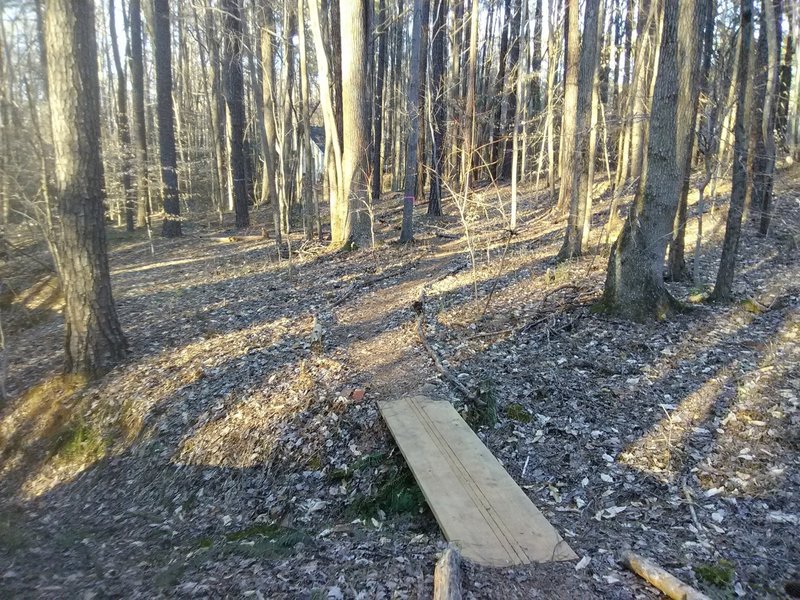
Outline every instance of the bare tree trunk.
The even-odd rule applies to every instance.
[[[732,189],[720,264],[714,289],[711,295],[712,299],[724,301],[731,299],[736,256],[738,248],[747,182],[746,166],[748,149],[746,131],[747,125],[746,86],[741,83],[748,80],[749,57],[752,32],[752,0],[741,0],[740,55],[737,78],[739,82],[734,135],[734,155]]]
[[[101,375],[124,356],[127,345],[117,315],[111,289],[104,222],[103,195],[104,180],[100,144],[100,104],[93,2],[89,0],[50,0],[47,5],[44,28],[48,59],[48,83],[54,147],[56,155],[56,190],[61,218],[58,237],[59,267],[65,299],[65,371],[95,377]]]
[[[516,79],[522,76],[518,66],[520,53],[520,36],[521,2],[526,0],[515,0],[512,4],[512,15],[510,23],[510,45],[509,50],[507,80],[508,80],[506,102],[507,102],[506,123],[514,123],[518,107],[518,99],[517,88],[515,84]],[[512,146],[509,142],[508,135],[504,135],[504,146],[500,175],[501,179],[507,180],[511,177],[512,157]]]
[[[245,121],[244,106],[244,88],[242,58],[242,31],[241,0],[222,0],[223,24],[223,55],[224,93],[227,112],[227,131],[229,166],[229,189],[233,196],[236,228],[247,228],[250,223],[248,206],[249,202],[247,176],[245,163],[244,140]]]
[[[409,118],[409,129],[407,143],[408,158],[406,164],[402,226],[400,238],[401,243],[410,242],[413,238],[413,209],[415,201],[418,141],[420,103],[420,63],[423,9],[423,0],[415,0],[414,5],[411,48],[412,53],[410,67],[411,78],[407,106]]]
[[[213,100],[211,111],[211,122],[216,161],[215,165],[218,184],[219,194],[217,201],[220,220],[226,207],[226,200],[229,195],[227,159],[225,103],[221,73],[222,65],[213,12],[210,8],[207,8],[205,18],[206,39],[208,40],[209,58],[211,69],[211,92]]]
[[[347,241],[343,237],[348,217],[347,204],[345,197],[342,158],[342,147],[331,89],[328,59],[320,17],[320,10],[315,0],[309,2],[311,24],[314,37],[321,102],[326,134],[326,159],[328,163],[327,175],[330,198],[331,228],[331,244],[340,245]]]
[[[759,234],[766,236],[769,230],[773,211],[772,200],[772,194],[776,155],[775,129],[780,62],[782,9],[781,0],[763,0],[768,50],[766,93],[761,127],[764,144],[765,159],[763,163],[763,172],[755,174],[757,178],[754,187],[754,194],[756,203],[761,209],[761,216]]]
[[[378,12],[376,16],[376,25],[379,38],[378,42],[374,108],[373,113],[373,139],[371,163],[372,163],[371,198],[373,203],[377,202],[380,198],[382,190],[383,165],[382,161],[383,139],[383,123],[384,103],[383,90],[385,83],[386,63],[388,48],[388,21],[385,0],[379,0]]]
[[[162,198],[165,213],[161,234],[166,237],[176,237],[181,235],[181,221],[178,189],[177,162],[175,142],[173,101],[172,96],[172,79],[169,5],[167,0],[153,0],[156,84],[160,158],[161,164]]]
[[[574,141],[565,140],[566,146],[574,148],[574,154],[570,156],[564,155],[566,163],[562,178],[562,190],[569,194],[570,209],[564,242],[558,256],[558,260],[566,260],[583,255],[588,239],[588,232],[585,227],[586,215],[586,201],[589,185],[589,128],[591,123],[592,101],[595,76],[598,64],[598,43],[603,20],[599,18],[600,0],[586,0],[582,49],[568,48],[568,60],[575,59],[571,55],[576,51],[579,55],[579,68],[577,102],[577,109],[574,115]],[[576,38],[579,24],[571,20],[570,27],[574,28]],[[569,44],[573,44],[573,32],[569,36]],[[577,9],[575,16],[577,22]]]
[[[667,269],[668,278],[675,282],[689,277],[685,259],[685,234],[687,219],[688,196],[691,174],[692,155],[700,87],[699,78],[702,50],[702,38],[706,20],[707,1],[697,1],[693,10],[681,14],[679,25],[679,35],[680,41],[678,61],[679,75],[679,114],[686,116],[678,121],[676,156],[682,168],[681,192],[674,224]]]
[[[342,55],[351,57],[350,61],[343,61],[341,86],[342,92],[342,114],[344,146],[342,160],[344,200],[348,202],[348,217],[340,234],[334,237],[344,240],[346,245],[352,247],[367,247],[371,241],[371,223],[368,200],[368,177],[370,130],[368,118],[369,93],[367,43],[369,31],[367,0],[340,0],[340,18]]]
[[[283,58],[282,81],[285,88],[283,95],[280,140],[280,151],[282,182],[281,190],[282,194],[281,211],[284,230],[288,233],[291,225],[289,217],[290,208],[293,203],[293,158],[297,158],[293,148],[294,131],[292,125],[293,90],[295,75],[294,64],[295,66],[293,39],[296,33],[296,16],[291,4],[284,4],[283,34]]]
[[[262,94],[264,105],[263,109],[266,146],[264,150],[267,191],[272,211],[274,231],[277,245],[281,247],[280,200],[276,183],[278,173],[276,149],[277,142],[276,125],[276,91],[274,67],[274,51],[275,47],[273,39],[275,27],[275,21],[274,12],[272,6],[265,6],[266,15],[265,24],[261,31]],[[309,0],[315,7],[317,0]]]
[[[298,44],[300,75],[300,107],[301,129],[300,133],[302,145],[303,171],[301,195],[303,204],[303,226],[306,239],[312,240],[314,232],[314,183],[313,158],[311,154],[310,125],[309,87],[307,67],[304,0],[298,0],[297,4],[298,24]]]
[[[125,74],[117,44],[114,0],[109,0],[109,23],[112,49],[115,66],[117,73],[117,125],[121,148],[121,178],[125,196],[125,214],[126,228],[129,232],[134,230],[134,213],[136,202],[136,190],[131,179],[131,142],[127,108],[127,88]]]
[[[428,83],[427,79],[429,35],[430,5],[430,0],[423,0],[422,7],[422,28],[420,36],[420,47],[419,74],[420,82],[418,86],[419,93],[418,108],[418,121],[417,125],[418,135],[416,159],[417,163],[415,182],[415,198],[424,198],[429,165],[427,155],[427,118],[428,110],[426,106],[427,100],[427,89]]]
[[[447,0],[435,0],[434,9],[434,20],[432,42],[432,70],[431,74],[432,118],[433,165],[427,213],[430,216],[441,216],[442,184],[446,159],[445,146],[445,137],[447,124],[446,117],[446,80],[445,65],[447,61],[445,40],[446,34]]]
[[[564,98],[560,146],[559,147],[560,158],[561,184],[557,210],[560,214],[570,206],[574,184],[574,179],[572,175],[574,168],[576,143],[579,84],[580,48],[579,4],[578,0],[565,0],[567,4],[567,13],[565,19],[565,26],[567,30],[565,37],[565,69]]]
[[[500,100],[503,96],[506,83],[506,69],[508,53],[509,35],[511,24],[511,0],[504,0],[504,11],[503,22],[499,55],[499,63],[496,87],[497,104],[495,110],[491,144],[491,151],[489,161],[490,168],[493,174],[497,169],[498,163],[502,160],[501,149],[501,143],[503,135],[502,107],[503,103]]]
[[[129,61],[131,76],[131,87],[133,126],[135,142],[137,183],[136,188],[138,193],[136,223],[137,227],[146,227],[149,216],[151,204],[150,199],[150,188],[148,178],[148,155],[144,95],[144,75],[142,41],[141,4],[140,0],[130,0],[129,7],[129,18],[130,22],[129,33],[130,48]]]
[[[682,167],[678,162],[676,153],[678,102],[678,67],[677,56],[679,47],[678,24],[680,7],[687,11],[693,0],[664,0],[663,32],[651,114],[650,134],[648,141],[648,169],[644,184],[638,191],[622,232],[613,246],[609,262],[604,292],[603,303],[607,310],[638,321],[652,318],[663,319],[677,309],[677,304],[664,287],[663,270],[666,246],[678,200]]]
[[[470,30],[469,57],[466,84],[466,117],[464,121],[463,131],[464,147],[462,158],[461,170],[463,179],[463,194],[466,201],[470,190],[470,179],[472,171],[474,149],[476,134],[476,98],[477,52],[479,0],[472,0],[470,21],[471,25]]]

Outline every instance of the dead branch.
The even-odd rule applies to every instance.
[[[433,600],[461,600],[462,596],[461,589],[461,561],[459,551],[451,546],[446,549],[436,564],[434,574],[434,585]]]
[[[417,321],[417,332],[421,342],[426,351],[433,361],[438,371],[469,401],[479,405],[483,404],[473,392],[471,391],[452,374],[442,363],[435,351],[426,339],[424,331],[424,287],[420,292],[419,300],[413,305],[418,314]]]
[[[627,568],[639,576],[673,600],[710,600],[709,597],[681,581],[653,562],[632,552],[624,552],[619,561]]]

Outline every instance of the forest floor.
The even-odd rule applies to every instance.
[[[800,272],[800,169],[781,170],[776,184],[777,216],[769,238],[759,237],[748,219],[741,240],[733,304],[715,305],[698,301],[714,279],[726,212],[720,206],[704,215],[705,243],[695,284],[669,284],[673,293],[692,308],[666,322],[637,324],[593,312],[604,282],[608,248],[598,239],[610,205],[606,196],[596,203],[591,255],[561,266],[554,263],[564,225],[547,216],[547,194],[522,190],[519,232],[509,240],[506,227],[507,188],[481,190],[486,208],[469,215],[474,269],[455,207],[446,205],[447,217],[429,220],[418,206],[415,244],[398,246],[397,197],[387,197],[376,213],[376,249],[333,254],[320,245],[295,241],[296,258],[278,261],[272,241],[226,240],[224,230],[189,222],[183,239],[148,238],[110,231],[113,291],[131,350],[128,359],[98,382],[59,377],[63,328],[58,291],[42,248],[10,238],[20,249],[0,268],[6,287],[2,314],[8,357],[7,396],[0,423],[0,597],[80,597],[429,598],[435,559],[446,543],[377,411],[376,401],[415,391],[450,400],[473,422],[463,398],[441,376],[418,340],[414,304],[424,289],[425,335],[446,366],[463,384],[497,400],[497,425],[478,427],[479,436],[583,560],[504,570],[466,566],[465,598],[656,598],[659,594],[615,562],[620,550],[631,547],[716,598],[782,597],[782,584],[800,569]],[[693,248],[697,210],[691,206],[687,248]],[[325,330],[321,351],[311,340],[315,322]]]

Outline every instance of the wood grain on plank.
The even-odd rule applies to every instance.
[[[399,400],[379,402],[382,415],[414,475],[446,538],[458,546],[465,557],[478,563],[490,566],[500,566],[575,559],[576,555],[455,410],[449,402],[433,400],[423,396],[410,396]]]

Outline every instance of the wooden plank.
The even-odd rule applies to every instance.
[[[412,396],[393,401],[378,402],[381,413],[414,475],[446,538],[458,546],[465,557],[489,567],[575,559],[576,555],[449,403],[420,396]]]

